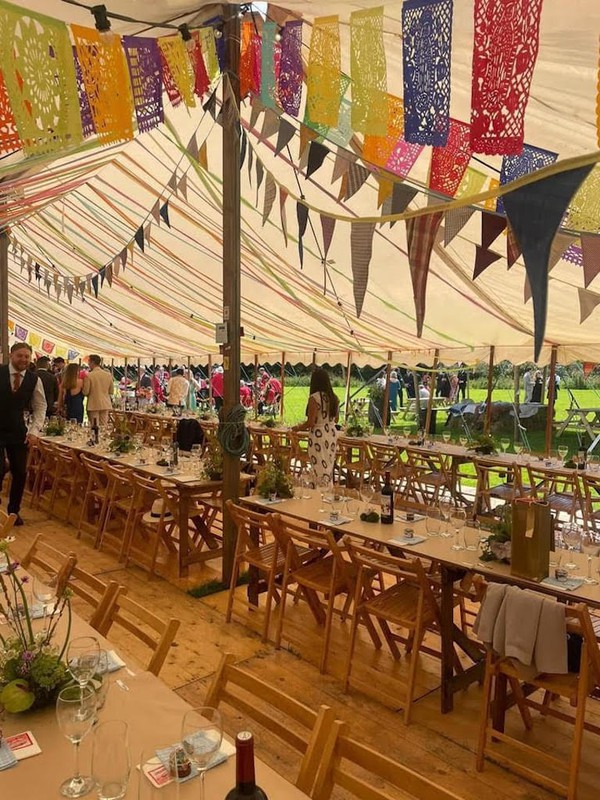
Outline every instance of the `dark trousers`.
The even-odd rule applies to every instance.
[[[457,400],[459,399],[465,402],[466,398],[466,384],[459,384],[459,388]]]
[[[0,485],[2,484],[5,472],[5,460],[8,459],[12,480],[7,511],[9,513],[19,513],[26,480],[27,454],[27,445],[24,443],[0,445]]]

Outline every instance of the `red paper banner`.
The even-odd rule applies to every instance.
[[[53,351],[55,347],[55,343],[52,342],[48,340],[44,339],[42,343],[42,350],[47,354],[51,354]]]
[[[523,148],[524,128],[524,116],[539,45],[539,30],[542,0],[475,0],[475,28],[472,77],[471,142],[473,152],[491,154],[519,154]]]
[[[589,376],[596,366],[596,364],[591,362],[584,362],[583,365],[583,373],[586,378],[589,377]]]
[[[432,153],[429,185],[432,190],[450,196],[454,196],[459,187],[471,157],[470,140],[470,126],[466,123],[452,119],[451,118],[447,143],[444,147],[434,147]]]

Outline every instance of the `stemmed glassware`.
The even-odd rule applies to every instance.
[[[579,551],[581,542],[581,531],[579,527],[576,523],[566,523],[562,529],[562,534],[563,542],[566,547],[567,551],[572,552]],[[569,570],[574,570],[578,569],[578,565],[571,559],[569,562],[564,564],[564,567]]]
[[[44,630],[46,630],[46,619],[49,605],[56,601],[57,581],[57,574],[48,572],[42,579],[33,576],[32,587],[32,591],[35,598],[42,606],[44,625]]]
[[[451,519],[455,529],[454,542],[451,549],[456,551],[465,549],[460,540],[460,535],[463,529],[466,519],[466,511],[458,506],[454,506],[451,511]]]
[[[510,439],[505,437],[500,439],[500,444],[502,449],[504,453],[506,453],[510,445]]]
[[[96,717],[96,693],[92,687],[69,685],[60,692],[57,699],[56,712],[59,729],[75,746],[75,774],[61,784],[60,791],[63,796],[70,798],[78,798],[87,794],[94,786],[95,780],[90,776],[81,776],[79,762],[79,745],[92,728]]]
[[[565,445],[560,445],[557,449],[558,455],[563,464],[566,462],[568,453],[568,447]]]
[[[94,731],[92,753],[92,775],[96,785],[98,800],[122,800],[126,795],[131,767],[127,723],[121,720],[111,720],[99,724]]]
[[[411,435],[411,428],[409,427],[404,427],[403,430],[403,434],[405,439],[409,439]]]
[[[515,441],[513,445],[513,447],[514,451],[517,456],[520,455],[523,450],[523,444],[520,442]]]
[[[302,499],[311,499],[312,495],[312,489],[314,488],[314,484],[315,478],[311,464],[307,463],[304,468],[302,474],[302,480],[303,488]]]
[[[451,432],[445,430],[442,432],[442,436],[444,443],[448,444],[450,442],[451,438]]]
[[[441,533],[441,537],[447,538],[451,536],[449,529],[449,524],[451,512],[453,506],[453,502],[451,496],[445,493],[440,497],[439,504],[439,510],[445,524],[445,529]]]
[[[182,744],[186,754],[199,771],[200,777],[200,800],[204,800],[204,774],[211,760],[220,748],[222,740],[222,723],[219,711],[210,707],[199,707],[187,712],[184,717],[182,727]]]
[[[463,447],[466,447],[468,443],[468,437],[465,435],[461,435],[459,438],[460,445]]]
[[[68,646],[66,655],[68,668],[72,676],[82,692],[92,679],[98,669],[100,658],[100,648],[98,640],[95,637],[87,636],[72,639]]]
[[[581,533],[581,548],[583,552],[587,557],[587,576],[583,579],[585,584],[590,585],[598,585],[598,580],[592,578],[592,564],[594,556],[598,555],[600,548],[600,543],[594,533],[588,530],[586,530]]]

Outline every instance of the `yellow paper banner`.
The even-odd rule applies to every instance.
[[[386,56],[383,41],[383,7],[352,12],[350,17],[351,31],[352,126],[354,131],[377,136],[385,136],[387,132],[388,109]]]
[[[341,62],[339,24],[338,16],[316,17],[313,27],[306,82],[307,86],[307,104],[308,118],[314,123],[325,125],[331,127],[337,127],[338,123],[341,98],[341,87],[340,80]]]
[[[196,103],[194,95],[194,78],[191,61],[188,54],[184,42],[178,34],[177,36],[163,37],[158,39],[158,45],[167,63],[173,79],[177,87],[185,105],[188,107],[195,107]]]

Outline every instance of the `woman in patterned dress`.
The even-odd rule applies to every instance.
[[[308,448],[308,453],[313,472],[313,481],[315,485],[321,485],[326,478],[332,479],[336,452],[337,430],[335,426],[338,418],[339,406],[339,401],[332,389],[328,373],[323,368],[315,368],[311,377],[309,398],[306,410],[307,420],[303,423],[296,425],[293,430],[300,431],[305,430],[309,431]]]

